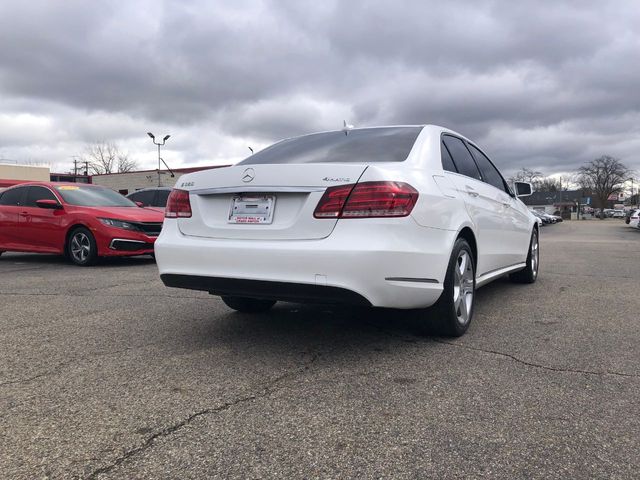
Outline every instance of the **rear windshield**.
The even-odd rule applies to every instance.
[[[110,189],[102,187],[90,187],[61,185],[55,187],[57,191],[63,198],[65,202],[72,205],[96,207],[100,206],[119,207],[137,207],[136,204],[122,195]]]
[[[296,164],[319,163],[364,163],[387,162],[401,162],[406,159],[416,139],[423,127],[387,127],[350,130],[347,135],[342,131],[337,131],[313,134],[281,141],[251,156],[239,163],[240,165],[259,164]]]

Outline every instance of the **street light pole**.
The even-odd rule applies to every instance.
[[[161,177],[160,173],[161,167],[161,146],[165,145],[166,140],[170,138],[170,135],[166,135],[163,139],[161,143],[160,142],[156,142],[155,137],[151,132],[147,132],[147,134],[152,140],[155,145],[157,145],[158,149],[158,187],[162,186],[161,183]]]

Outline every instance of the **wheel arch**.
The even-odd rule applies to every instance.
[[[70,239],[71,235],[74,231],[76,229],[80,227],[85,228],[91,232],[91,228],[87,225],[83,223],[79,222],[75,222],[69,226],[65,234],[65,238],[63,248],[64,254],[66,255],[68,254],[67,249]]]
[[[459,238],[464,238],[468,243],[472,251],[473,256],[474,264],[477,270],[478,260],[478,250],[476,237],[473,231],[469,226],[466,225],[461,228],[456,237],[456,241]]]

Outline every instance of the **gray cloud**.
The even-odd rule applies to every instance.
[[[87,141],[108,140],[119,142],[145,166],[153,166],[153,150],[144,135],[147,130],[172,133],[165,156],[173,165],[224,163],[245,157],[247,144],[258,148],[283,137],[339,127],[344,117],[357,125],[429,123],[443,124],[476,140],[506,172],[526,165],[551,173],[572,171],[585,161],[605,153],[616,155],[639,170],[638,146],[640,63],[640,12],[631,2],[559,1],[542,5],[536,1],[459,1],[443,2],[354,0],[349,2],[279,1],[84,2],[78,1],[1,2],[0,14],[0,157],[53,162],[63,168]]]

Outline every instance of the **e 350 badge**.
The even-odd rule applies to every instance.
[[[189,187],[194,186],[194,182],[184,182],[179,186],[184,187]]]

